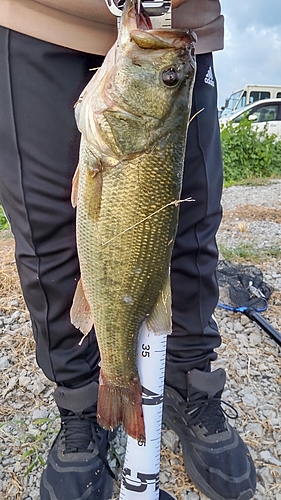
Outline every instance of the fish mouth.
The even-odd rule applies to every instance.
[[[145,30],[152,29],[152,25],[151,20],[148,14],[143,7],[141,2],[137,1],[134,3],[137,4],[137,11],[135,15],[136,21],[136,25],[137,29]]]
[[[127,20],[130,30],[138,29],[143,30],[147,30],[152,29],[152,25],[151,20],[148,14],[145,10],[140,0],[131,0],[131,2],[126,2],[122,16],[124,20],[128,19]]]
[[[196,41],[196,34],[190,30],[180,30],[171,28],[167,29],[163,28],[154,29],[149,14],[143,7],[141,0],[126,0],[122,15],[119,36],[122,46],[122,41],[126,44],[128,40],[136,43],[140,48],[147,49],[168,49],[172,47],[176,49],[186,48],[188,46],[194,53],[194,45]]]

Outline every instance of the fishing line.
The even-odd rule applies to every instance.
[[[103,243],[102,242],[102,246],[104,246],[111,242],[125,233],[133,229],[137,226],[141,224],[149,219],[166,208],[173,205],[176,207],[181,203],[186,202],[190,202],[195,201],[193,198],[189,197],[188,198],[177,200],[175,200],[167,204],[154,212],[136,223],[128,228],[125,229],[118,234],[114,236],[110,239]]]

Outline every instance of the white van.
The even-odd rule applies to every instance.
[[[228,99],[226,99],[225,106],[221,114],[221,117],[225,117],[234,111],[237,111],[254,102],[265,99],[274,98],[281,98],[281,86],[275,85],[256,85],[248,84],[244,86],[244,87],[234,91]]]

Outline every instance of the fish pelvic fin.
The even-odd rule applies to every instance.
[[[169,275],[161,292],[158,299],[152,312],[146,320],[146,324],[148,329],[157,335],[164,334],[171,334],[172,330],[172,317],[171,300],[171,296],[170,275]]]
[[[78,165],[74,174],[72,182],[72,183],[71,202],[73,207],[76,207],[77,205],[78,197],[78,193],[79,175],[79,165]]]
[[[82,280],[80,279],[77,285],[73,300],[72,306],[70,312],[70,317],[71,323],[85,335],[87,335],[92,328],[94,323],[93,315],[91,312],[90,306],[88,302],[83,289]]]
[[[106,379],[101,368],[100,376],[99,391],[97,411],[97,419],[99,424],[106,429],[112,429],[122,424],[126,432],[133,438],[141,442],[145,442],[145,430],[142,406],[142,389],[139,378],[133,379],[127,386],[117,386]]]

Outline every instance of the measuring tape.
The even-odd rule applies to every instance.
[[[171,28],[172,23],[171,12],[171,0],[151,0],[149,1],[143,1],[142,4],[144,8],[148,14],[151,18],[152,25],[154,29],[161,28]],[[125,0],[104,0],[111,13],[117,17],[117,25],[119,29],[120,20],[125,2]]]
[[[143,388],[142,399],[144,419],[146,435],[146,443],[140,442],[128,436],[122,476],[120,495],[120,500],[174,500],[169,494],[159,489],[160,454],[163,400],[166,353],[166,347],[167,335],[155,335],[143,324],[139,333],[138,354],[138,369],[141,383]]]

